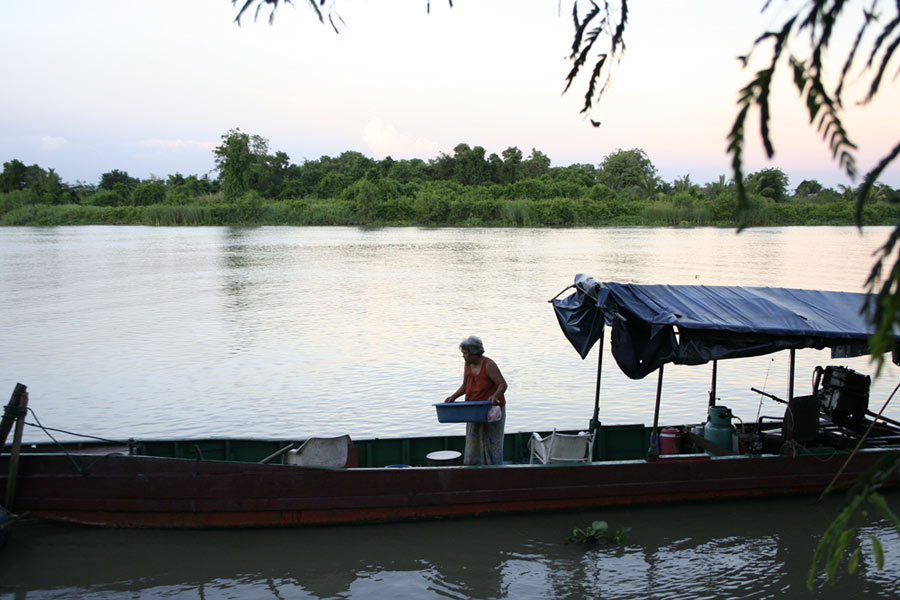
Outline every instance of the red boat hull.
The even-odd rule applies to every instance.
[[[619,505],[820,493],[830,483],[849,455],[841,453],[827,456],[709,458],[705,456],[666,457],[656,462],[634,461],[604,462],[587,465],[509,465],[490,467],[434,467],[326,469],[248,463],[118,455],[88,456],[53,454],[22,454],[13,512],[43,518],[109,527],[136,528],[217,528],[291,526],[400,520],[584,508]],[[845,488],[885,453],[866,450],[856,455],[839,477],[838,488]],[[8,456],[0,457],[0,489],[5,489]]]

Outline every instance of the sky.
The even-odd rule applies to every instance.
[[[305,0],[279,7],[270,26],[266,6],[255,21],[251,12],[235,25],[237,10],[229,0],[42,0],[38,2],[0,1],[0,82],[0,162],[15,159],[53,169],[67,182],[98,183],[101,174],[117,168],[139,178],[214,173],[213,150],[226,132],[234,128],[269,139],[270,151],[285,151],[295,164],[352,150],[377,159],[433,158],[463,142],[498,154],[514,145],[527,156],[534,147],[550,157],[554,166],[600,162],[617,149],[643,148],[665,182],[686,176],[701,185],[731,174],[725,139],[735,118],[738,90],[752,78],[754,68],[742,69],[736,56],[747,54],[758,34],[783,24],[784,3],[760,13],[763,2],[735,0],[631,0],[624,59],[614,67],[610,87],[590,117],[602,123],[595,129],[580,111],[587,81],[582,79],[563,95],[573,32],[570,0],[454,0],[452,9],[445,0],[429,0],[336,0],[338,30],[319,22]],[[771,113],[775,156],[769,161],[763,153],[755,119],[748,134],[744,173],[776,166],[788,174],[791,188],[810,178],[830,187],[855,184],[839,168],[809,121],[785,72],[777,84]],[[858,107],[867,80],[855,79],[846,94],[845,126],[857,150],[858,171],[865,173],[900,140],[900,85],[895,64],[874,103]],[[900,163],[881,176],[881,182],[900,188]],[[844,30],[834,47],[853,36]],[[767,57],[767,46],[753,56]]]

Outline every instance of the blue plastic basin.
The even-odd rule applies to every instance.
[[[435,404],[438,421],[443,423],[460,422],[486,422],[488,413],[492,404],[490,401],[459,401],[450,403],[443,402]]]

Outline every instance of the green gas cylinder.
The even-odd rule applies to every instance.
[[[733,445],[733,436],[736,428],[730,423],[733,416],[730,409],[723,406],[710,406],[708,410],[708,421],[705,425],[704,430],[704,439],[721,447],[731,450]],[[706,454],[712,454],[708,450]]]

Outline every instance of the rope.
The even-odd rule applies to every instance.
[[[769,363],[767,366],[766,374],[764,380],[763,391],[765,391],[767,386],[767,382],[771,366],[774,361],[774,358],[771,358]],[[761,393],[756,417],[756,421],[758,424],[760,417],[761,409],[764,397]]]
[[[14,406],[11,404],[7,404],[4,408],[4,417],[10,417],[14,419],[24,417],[26,413],[26,409],[19,405]]]
[[[82,434],[78,434],[59,429],[46,427],[41,424],[35,412],[29,407],[28,409],[37,424],[27,423],[24,424],[37,427],[45,432],[67,457],[73,465],[78,473],[86,477],[95,464],[108,456],[122,453],[114,452],[103,455],[90,463],[86,468],[82,468],[75,459],[70,452],[67,451],[63,444],[53,437],[50,431],[54,431],[76,436],[93,439],[106,442],[122,444],[124,442]],[[133,443],[133,439],[128,441],[129,448]]]
[[[129,445],[132,440],[125,442],[118,440],[113,440],[105,438],[72,432],[66,430],[43,426],[38,420],[32,409],[30,408],[27,410],[32,413],[32,415],[38,423],[25,422],[26,425],[40,428],[52,439],[52,435],[49,434],[49,431],[90,439],[111,443]]]

